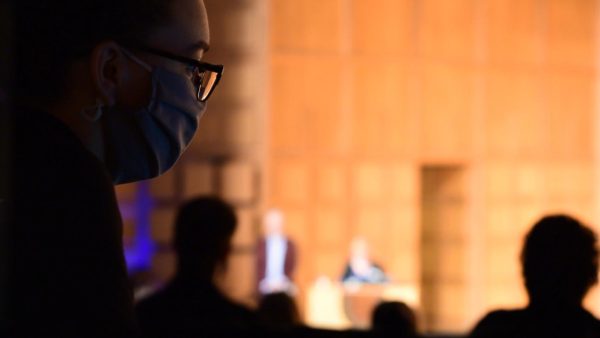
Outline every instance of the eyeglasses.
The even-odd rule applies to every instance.
[[[201,102],[205,102],[213,92],[220,80],[223,72],[224,66],[222,65],[216,65],[181,56],[165,51],[146,46],[136,45],[134,48],[153,54],[186,64],[193,67],[193,71],[191,80],[196,90],[197,99]]]

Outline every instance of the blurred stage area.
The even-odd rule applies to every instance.
[[[174,258],[170,247],[175,211],[184,200],[200,194],[219,194],[236,207],[240,225],[234,239],[235,248],[221,285],[232,298],[251,305],[255,302],[257,242],[262,235],[262,219],[267,208],[278,207],[285,216],[285,233],[297,245],[297,262],[293,277],[304,320],[318,327],[365,327],[365,314],[378,299],[399,299],[413,306],[424,331],[465,333],[490,309],[522,306],[527,302],[518,259],[525,232],[545,213],[563,212],[578,217],[600,232],[600,174],[599,0],[205,0],[210,15],[212,39],[207,61],[225,64],[224,78],[211,101],[197,137],[177,166],[158,179],[117,188],[125,225],[125,241],[131,274],[139,285],[159,285],[174,273]],[[343,286],[340,281],[349,257],[351,240],[362,235],[370,245],[372,258],[383,268],[390,281],[381,285]],[[595,315],[600,317],[600,294],[595,288],[585,302]]]

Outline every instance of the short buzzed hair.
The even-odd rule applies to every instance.
[[[88,55],[98,43],[110,40],[125,43],[141,42],[155,29],[167,23],[171,16],[171,7],[174,0],[13,0],[15,12],[15,34],[16,56],[15,93],[16,97],[46,104],[54,102],[62,96],[67,87],[66,79],[69,69],[73,62]]]
[[[532,300],[541,300],[547,298],[552,298],[557,301],[580,302],[590,288],[597,282],[598,268],[598,250],[596,246],[597,240],[593,231],[571,216],[565,215],[550,215],[543,218],[536,223],[526,237],[521,257],[526,288]]]

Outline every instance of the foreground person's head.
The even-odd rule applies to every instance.
[[[15,95],[16,102],[53,115],[73,130],[86,147],[104,162],[114,182],[119,183],[130,182],[157,176],[171,167],[191,141],[205,108],[205,103],[220,78],[222,67],[207,64],[200,61],[208,48],[209,36],[207,14],[202,0],[27,0],[16,2],[16,42],[17,60]]]

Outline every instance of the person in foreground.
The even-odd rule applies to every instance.
[[[199,197],[188,202],[180,209],[175,223],[174,247],[177,257],[177,271],[175,277],[163,289],[143,300],[135,307],[144,337],[244,337],[255,336],[255,325],[258,321],[257,316],[248,309],[230,300],[219,291],[214,282],[214,278],[224,270],[231,247],[231,238],[237,226],[236,216],[232,208],[220,199],[215,197]]]
[[[470,337],[475,338],[500,337],[529,338],[537,337],[552,338],[593,338],[600,337],[600,321],[583,308],[582,302],[589,289],[598,282],[598,252],[596,235],[588,228],[572,217],[565,215],[551,215],[543,218],[535,224],[526,237],[521,257],[522,269],[529,300],[528,306],[523,309],[494,311],[484,317],[471,332]]]
[[[122,225],[113,184],[133,182],[154,177],[164,172],[174,164],[194,136],[208,99],[220,77],[222,67],[200,62],[209,44],[207,16],[202,0],[25,0],[14,1],[16,58],[12,137],[11,144],[11,209],[8,323],[0,335],[11,337],[127,337],[136,335],[132,296],[128,283],[121,238]]]

